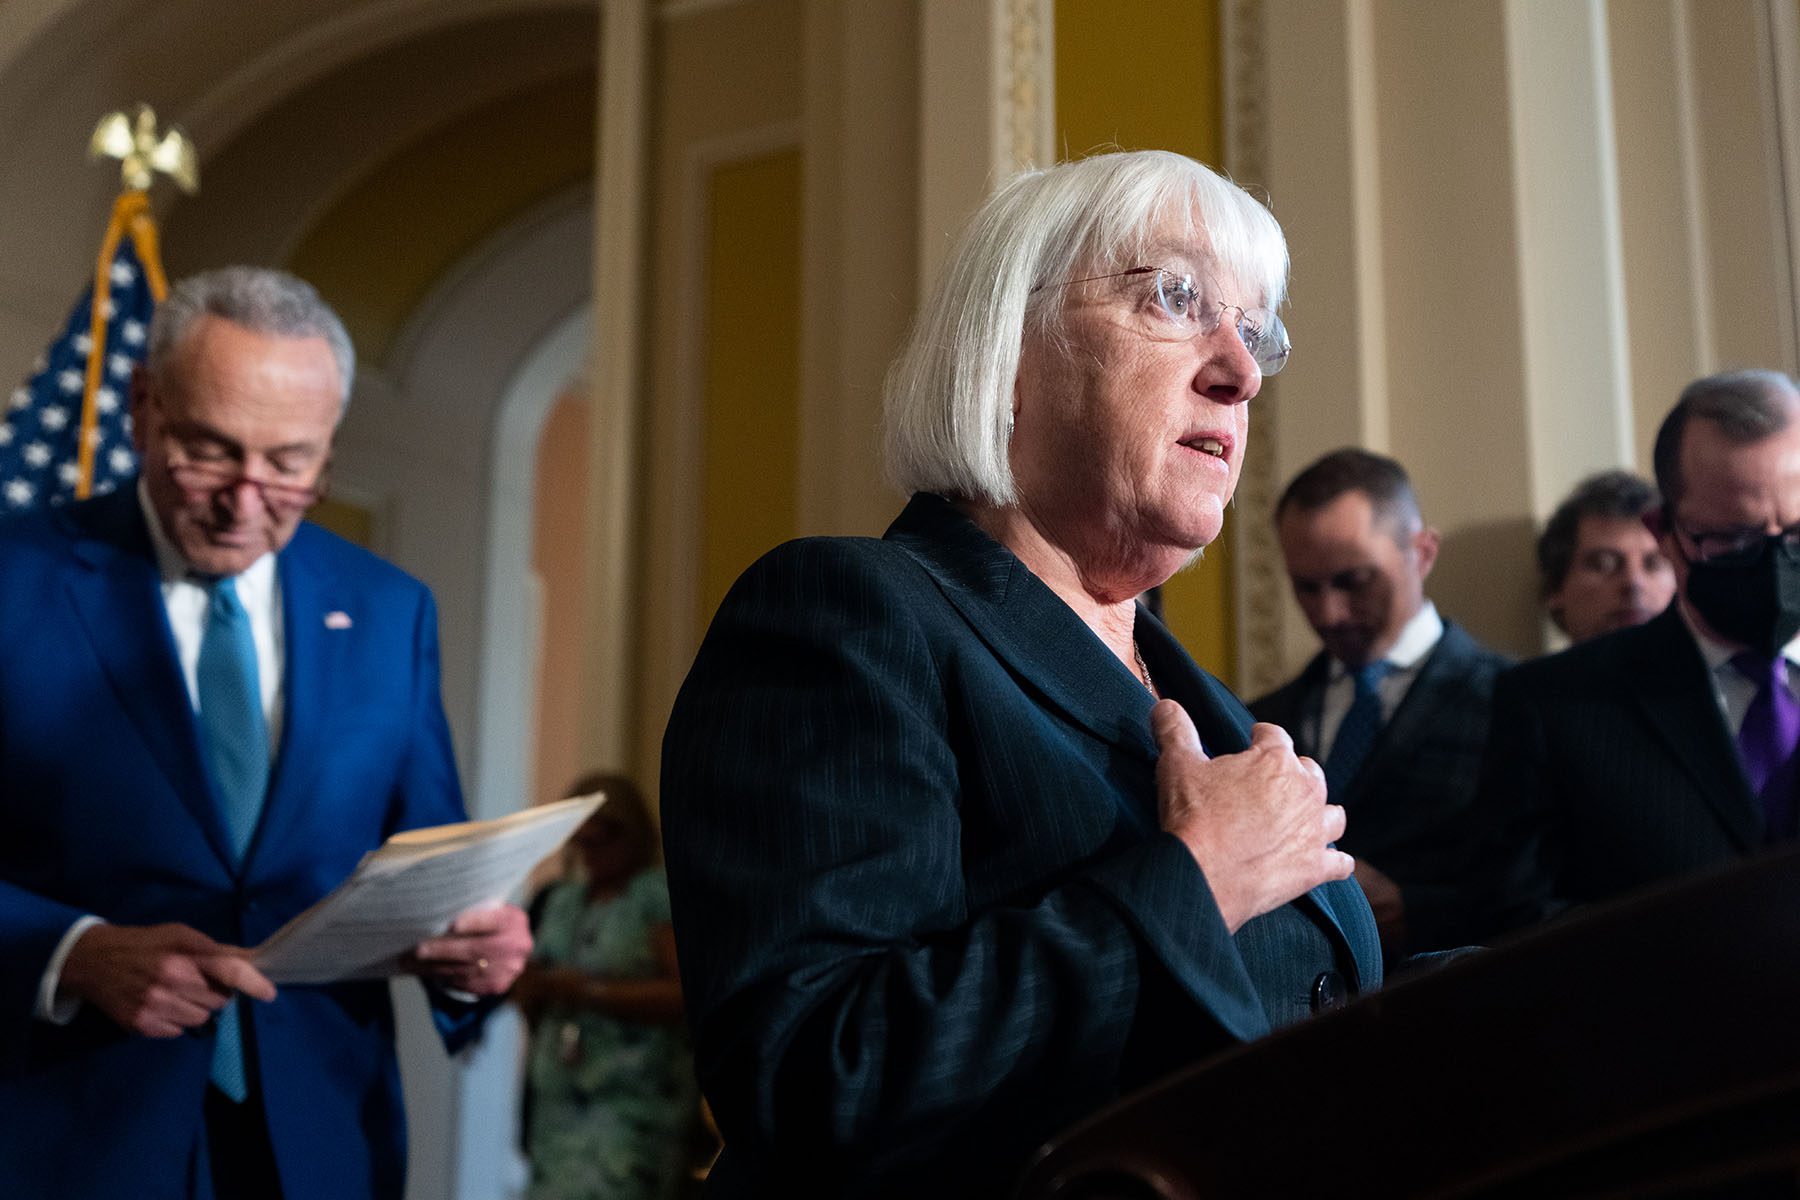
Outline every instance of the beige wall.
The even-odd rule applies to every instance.
[[[802,102],[801,74],[796,68],[804,41],[800,0],[751,0],[656,22],[652,35],[647,241],[650,257],[645,283],[647,356],[641,576],[637,598],[646,619],[637,662],[638,721],[634,739],[636,772],[654,797],[663,723],[698,642],[698,615],[702,609],[708,523],[706,467],[707,384],[716,322],[733,320],[731,312],[711,312],[710,223],[716,173],[797,146]],[[796,401],[791,386],[767,389],[755,400],[789,424]],[[743,382],[754,385],[754,367],[747,367]]]
[[[543,424],[537,453],[532,562],[539,600],[537,674],[535,691],[533,771],[526,792],[534,803],[561,797],[568,785],[595,764],[585,762],[579,705],[586,640],[586,507],[590,413],[585,395],[573,394],[558,400]]]
[[[1522,655],[1543,648],[1530,549],[1538,522],[1579,476],[1608,465],[1644,466],[1650,434],[1683,381],[1730,364],[1795,365],[1795,332],[1783,169],[1793,168],[1791,92],[1781,92],[1777,62],[1797,53],[1775,27],[1793,14],[1758,0],[1674,0],[1669,4],[1590,0],[1283,0],[1279,5],[1229,4],[1247,33],[1233,47],[1256,60],[1264,90],[1240,102],[1227,119],[1249,124],[1265,155],[1268,186],[1293,248],[1295,357],[1275,389],[1276,476],[1283,479],[1323,450],[1352,441],[1397,455],[1414,474],[1428,518],[1446,533],[1445,549],[1429,588],[1446,612],[1501,648]],[[1294,669],[1316,645],[1265,563],[1250,563],[1251,605],[1282,605],[1281,655],[1263,665],[1252,689]]]

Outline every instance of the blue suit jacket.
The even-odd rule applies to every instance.
[[[1157,825],[1149,694],[1061,600],[1012,555],[941,498],[916,496],[884,539],[818,539],[787,544],[752,567],[725,600],[680,694],[664,741],[662,814],[677,937],[701,1080],[726,1139],[715,1194],[999,1195],[1038,1143],[1129,1088],[1305,1015],[1322,974],[1354,990],[1377,985],[1381,969],[1374,923],[1354,883],[1329,884],[1229,935],[1189,851]],[[1245,748],[1250,720],[1240,704],[1140,610],[1138,633],[1158,687],[1187,706],[1212,754]]]
[[[33,1019],[34,993],[54,947],[72,921],[87,912],[119,924],[186,923],[223,942],[253,946],[342,880],[365,852],[399,829],[461,819],[461,797],[439,692],[435,608],[425,587],[378,558],[305,524],[278,557],[286,646],[284,730],[262,819],[241,868],[234,866],[161,598],[154,554],[131,486],[102,499],[0,523],[0,870],[0,1179],[8,1195],[67,1198],[204,1196],[196,1168],[211,1046],[209,1030],[166,1041],[129,1035],[90,1008],[64,1028]],[[399,1196],[403,1184],[404,1132],[387,984],[284,987],[275,1003],[250,1005],[251,1042],[287,1200]],[[447,1004],[439,1023],[454,1037],[473,1021]],[[326,625],[332,612],[350,618],[346,629]]]

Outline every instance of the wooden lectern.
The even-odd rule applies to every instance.
[[[1800,1197],[1800,849],[1793,848],[1613,904],[1592,907],[1497,949],[1467,955],[1318,1018],[1184,1071],[1078,1125],[1041,1151],[1016,1193],[1023,1200],[1209,1200],[1216,1197]]]

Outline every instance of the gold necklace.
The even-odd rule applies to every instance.
[[[1134,638],[1132,645],[1137,668],[1143,684],[1153,697],[1160,699],[1160,694],[1157,689],[1140,647]]]

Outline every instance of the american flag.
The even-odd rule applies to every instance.
[[[93,284],[78,299],[64,329],[37,362],[28,381],[11,393],[0,412],[0,514],[64,503],[75,498],[80,475],[79,456],[84,396],[91,355],[103,355],[94,402],[92,493],[107,493],[132,476],[137,467],[130,436],[128,389],[133,366],[144,358],[155,298],[132,236],[121,237],[109,268],[110,294],[103,303],[104,339],[97,347],[93,334]]]

